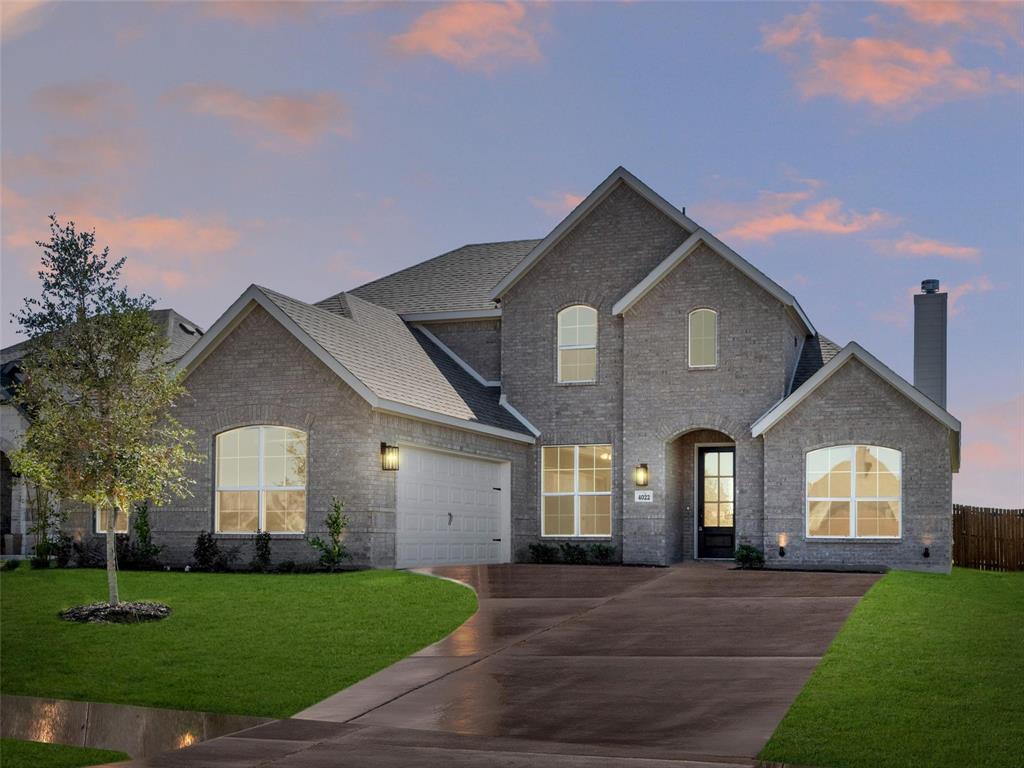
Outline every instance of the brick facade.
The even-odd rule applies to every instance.
[[[423,323],[425,327],[456,354],[476,370],[485,380],[496,381],[501,378],[501,319],[483,319],[458,321]]]

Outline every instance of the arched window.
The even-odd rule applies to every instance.
[[[806,454],[806,521],[808,537],[837,538],[898,538],[901,534],[901,452],[890,448],[867,445],[841,445],[811,451]]]
[[[274,426],[249,426],[220,433],[216,439],[216,531],[220,533],[254,533],[259,530],[275,533],[304,533],[306,524],[307,434],[299,430]]]
[[[718,314],[712,309],[697,309],[689,313],[688,331],[689,335],[688,354],[688,363],[690,368],[715,368],[718,364],[717,322]]]
[[[589,382],[596,381],[597,353],[597,312],[594,308],[583,305],[574,305],[561,310],[557,315],[558,381],[564,383]]]

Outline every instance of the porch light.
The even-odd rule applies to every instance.
[[[633,473],[634,484],[639,487],[646,487],[649,482],[649,475],[648,466],[646,463],[642,463],[635,466]]]
[[[786,555],[785,547],[787,540],[786,534],[780,534],[778,541],[779,541],[779,549],[778,551],[779,557],[784,558]]]
[[[382,442],[380,445],[381,457],[381,468],[385,471],[397,471],[399,468],[399,447]]]
[[[924,558],[930,558],[930,550],[928,546],[926,546],[923,551],[922,556]]]

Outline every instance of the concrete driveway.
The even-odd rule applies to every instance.
[[[447,638],[289,719],[139,762],[145,766],[272,766],[276,768],[335,766],[509,766],[627,766],[641,768],[750,766],[857,601],[879,577],[865,574],[737,571],[718,563],[690,563],[667,569],[522,565],[437,568],[430,572],[470,584],[478,591],[480,611]]]

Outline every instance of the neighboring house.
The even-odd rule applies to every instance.
[[[27,535],[32,522],[32,490],[26,482],[12,473],[9,455],[20,446],[29,423],[28,414],[15,405],[12,398],[21,375],[21,361],[28,344],[27,340],[0,350],[0,470],[2,474],[0,486],[0,535],[0,546],[4,555],[29,555],[35,545],[34,539]],[[165,361],[177,361],[202,335],[202,330],[191,321],[171,309],[151,310],[152,318],[169,340]],[[94,520],[92,511],[80,504],[65,503],[65,511],[69,512],[68,531],[77,538],[89,537],[104,529],[104,524]],[[127,530],[121,522],[117,530]]]
[[[683,559],[729,557],[740,543],[763,548],[771,566],[950,569],[952,473],[958,470],[960,424],[945,409],[945,293],[931,292],[915,297],[915,387],[853,342],[841,348],[821,336],[793,296],[621,167],[543,239],[469,245],[312,305],[252,285],[178,362],[190,394],[177,408],[178,418],[194,431],[203,460],[193,467],[194,496],[153,511],[154,537],[171,563],[187,562],[198,531],[207,530],[250,554],[256,529],[270,531],[275,560],[311,558],[305,535],[322,530],[333,496],[343,501],[351,521],[347,536],[355,563],[385,567],[528,560],[530,544],[610,544],[625,563],[664,565]]]

